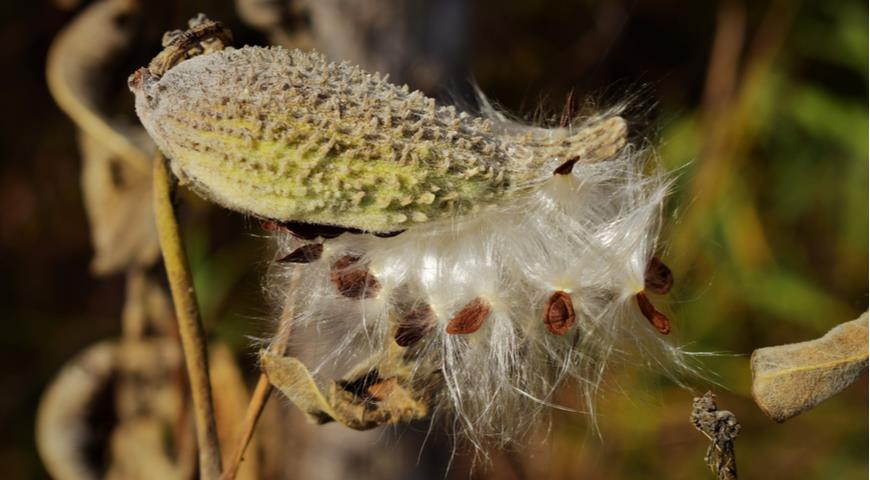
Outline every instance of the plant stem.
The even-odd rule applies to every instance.
[[[221,467],[221,459],[209,378],[207,349],[205,335],[196,300],[187,257],[184,248],[171,197],[172,180],[166,160],[159,152],[155,158],[153,169],[153,180],[154,208],[159,240],[173,299],[192,395],[198,447],[200,478],[207,480],[219,479]]]
[[[258,421],[272,392],[273,389],[265,374],[261,373],[247,409],[244,418],[241,431],[236,441],[235,450],[228,466],[220,478],[223,480],[234,480],[242,461],[247,447],[251,440]]]
[[[245,451],[252,437],[258,421],[273,390],[272,386],[265,374],[261,373],[253,393],[244,418],[241,431],[237,440],[234,453],[229,465],[221,477],[221,480],[234,480],[244,456]],[[287,305],[282,313],[275,339],[272,343],[271,352],[279,355],[284,355],[291,331],[292,319],[295,310],[293,301],[288,301]],[[293,274],[290,281],[290,289],[294,291],[298,280],[299,268]]]

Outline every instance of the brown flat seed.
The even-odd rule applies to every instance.
[[[362,267],[353,267],[354,264],[359,261],[358,257],[347,255],[340,258],[333,264],[330,275],[330,279],[342,296],[355,299],[366,298],[371,298],[377,295],[380,285],[376,278],[368,272],[368,270]]]
[[[658,294],[664,295],[668,293],[673,285],[674,281],[672,271],[657,257],[652,257],[647,266],[644,277],[645,286],[645,290]]]
[[[556,335],[563,335],[574,324],[575,318],[575,313],[572,300],[568,293],[561,291],[557,291],[551,295],[546,306],[544,316],[544,322],[550,332]]]
[[[402,347],[408,347],[415,344],[428,334],[435,324],[435,315],[430,306],[426,305],[414,309],[407,313],[399,322],[395,335],[395,340],[398,345]]]
[[[665,315],[658,311],[646,295],[645,292],[640,292],[636,294],[636,299],[642,314],[648,319],[648,320],[661,334],[666,335],[670,332],[671,328],[670,320]]]
[[[481,327],[484,321],[491,311],[491,307],[489,303],[479,297],[467,304],[451,319],[446,328],[447,334],[468,334],[473,333]]]
[[[287,263],[310,263],[317,260],[321,257],[323,250],[323,244],[307,244],[309,245],[304,245],[294,250],[294,251],[278,260],[278,262]]]

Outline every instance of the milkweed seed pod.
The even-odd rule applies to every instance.
[[[617,110],[574,119],[571,126],[550,129],[524,126],[487,109],[481,116],[468,115],[347,64],[328,63],[321,55],[281,49],[244,47],[186,59],[159,76],[142,69],[131,79],[139,118],[171,162],[175,174],[202,195],[226,207],[291,227],[274,229],[280,254],[266,289],[283,308],[309,360],[310,373],[297,362],[266,355],[263,363],[273,382],[316,421],[338,420],[357,429],[429,416],[446,418],[477,446],[514,440],[537,420],[564,379],[576,379],[590,411],[608,356],[632,344],[646,364],[682,366],[682,352],[661,339],[671,325],[646,293],[666,294],[672,282],[669,269],[654,257],[660,212],[669,180],[643,152],[626,143],[626,124]],[[335,371],[350,371],[322,394],[318,390]],[[343,230],[377,234],[337,235]]]
[[[624,143],[624,121],[613,116],[580,131],[524,131],[517,135],[500,135],[489,120],[473,117],[449,107],[438,107],[434,100],[349,65],[328,63],[321,55],[281,49],[248,47],[238,50],[229,49],[184,61],[158,78],[144,71],[134,84],[137,112],[142,122],[172,162],[174,172],[203,195],[227,207],[278,221],[297,221],[380,232],[400,230],[419,223],[459,216],[508,200],[509,194],[541,184],[568,157],[582,155],[587,162],[612,156]]]

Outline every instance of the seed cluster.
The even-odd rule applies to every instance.
[[[380,288],[380,283],[360,262],[360,256],[345,255],[337,259],[331,266],[330,280],[340,295],[353,299],[375,298]],[[665,296],[673,286],[673,276],[669,268],[657,257],[652,257],[646,267],[644,278],[644,290],[636,293],[635,297],[641,314],[662,334],[667,335],[671,329],[670,320],[652,304],[646,291]],[[436,323],[431,306],[423,305],[413,309],[402,317],[396,328],[395,341],[401,348],[414,345],[433,329]],[[576,321],[576,314],[571,295],[563,291],[555,291],[548,299],[543,309],[543,323],[551,334],[560,336],[569,331]],[[493,309],[485,298],[476,297],[459,310],[447,323],[445,330],[448,335],[471,334],[479,330]],[[314,262],[322,257],[324,247],[323,243],[303,244],[277,261],[300,264]]]

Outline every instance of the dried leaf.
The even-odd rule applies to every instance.
[[[138,14],[137,2],[130,0],[103,0],[87,7],[54,40],[48,56],[47,77],[50,90],[56,102],[72,119],[80,129],[79,143],[84,165],[81,182],[95,251],[92,269],[96,274],[109,274],[124,270],[130,266],[150,266],[158,258],[158,249],[151,211],[150,156],[155,146],[142,128],[110,119],[115,117],[114,113],[105,110],[106,73],[134,40],[131,18]],[[124,88],[120,81],[116,88]]]
[[[283,357],[264,351],[261,355],[261,366],[271,384],[277,388],[313,422],[318,423],[324,423],[336,419],[336,415],[328,401],[323,395],[306,367],[299,360],[292,357]]]
[[[105,390],[115,370],[117,342],[105,341],[89,347],[67,363],[44,392],[37,411],[36,428],[36,441],[38,452],[51,477],[60,480],[90,478],[98,478],[100,466],[93,464],[93,460],[86,455],[84,442],[87,438],[98,440],[98,436],[89,422],[89,414],[96,398]]]
[[[160,255],[152,207],[151,177],[136,170],[101,143],[83,133],[80,137],[80,146],[83,159],[83,167],[81,180],[85,207],[91,229],[91,238],[95,252],[90,268],[94,273],[102,275],[110,274],[125,270],[132,266],[147,267],[154,263]]]
[[[150,176],[150,151],[153,147],[150,141],[143,145],[139,144],[125,133],[132,125],[119,128],[109,122],[112,114],[101,109],[105,96],[100,87],[105,85],[105,72],[110,65],[133,41],[130,18],[138,13],[138,2],[131,0],[103,0],[90,5],[59,33],[53,42],[48,55],[47,68],[47,82],[53,97],[63,111],[68,114],[83,132],[97,141],[140,173]]]
[[[351,375],[350,379],[331,383],[326,396],[322,393],[307,368],[297,359],[290,357],[283,357],[264,351],[261,355],[262,366],[271,384],[277,388],[315,423],[325,423],[334,420],[356,430],[364,430],[383,425],[410,421],[425,418],[428,414],[428,407],[415,394],[400,383],[398,377],[392,376],[382,380],[373,369],[368,369],[360,375]]]
[[[857,319],[839,325],[818,339],[799,343],[763,348],[754,351],[751,360],[753,380],[753,397],[760,408],[773,420],[782,422],[812,408],[845,388],[868,368],[868,316],[866,312]]]

